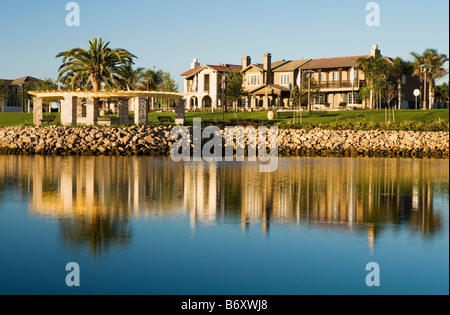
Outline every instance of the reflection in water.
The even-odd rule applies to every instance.
[[[370,159],[318,158],[293,158],[281,159],[278,170],[273,173],[260,173],[258,163],[175,163],[166,158],[128,157],[52,157],[0,156],[0,195],[3,199],[8,186],[29,195],[30,211],[37,216],[50,216],[58,219],[63,239],[70,245],[88,247],[92,255],[99,255],[110,247],[126,246],[133,236],[129,222],[131,217],[147,216],[168,219],[176,217],[188,217],[193,231],[199,223],[207,225],[224,224],[239,224],[244,232],[252,225],[260,225],[264,234],[269,232],[271,224],[294,224],[362,231],[367,235],[369,245],[373,250],[377,235],[388,226],[395,231],[404,226],[427,237],[442,229],[443,221],[442,214],[433,209],[433,197],[436,192],[448,194],[449,169],[447,160]]]

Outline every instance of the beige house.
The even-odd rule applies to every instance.
[[[4,99],[0,99],[0,112],[18,112],[27,111],[27,99],[23,89],[25,84],[31,84],[39,82],[40,80],[36,78],[29,76],[24,77],[13,80],[0,79],[1,82],[5,83],[8,87],[10,92],[8,97]]]
[[[186,109],[191,110],[206,108],[210,108],[214,109],[222,105],[222,96],[221,81],[224,75],[227,73],[241,70],[241,66],[237,65],[224,64],[214,65],[209,65],[201,66],[196,58],[191,64],[191,69],[181,74],[184,78],[184,98],[186,102]]]
[[[242,106],[248,109],[266,109],[272,106],[280,106],[287,105],[290,94],[290,85],[294,82],[296,74],[300,65],[308,61],[292,61],[280,60],[272,63],[272,58],[270,52],[264,55],[263,64],[251,64],[251,58],[247,56],[242,59],[242,63],[243,87],[244,91],[248,93],[248,97],[243,102]]]
[[[373,46],[369,53],[365,55],[313,59],[297,60],[279,60],[273,63],[271,53],[266,53],[263,58],[263,63],[253,63],[249,56],[242,57],[241,66],[234,65],[200,66],[197,59],[191,64],[191,69],[181,75],[185,77],[184,86],[187,109],[215,107],[220,106],[222,96],[220,82],[224,74],[240,69],[243,79],[243,89],[247,94],[240,103],[241,108],[247,110],[267,110],[273,106],[278,108],[289,107],[292,87],[299,86],[304,91],[308,89],[309,78],[311,78],[311,88],[319,91],[318,95],[311,99],[312,109],[320,110],[364,108],[370,106],[368,100],[362,100],[359,95],[362,88],[367,86],[366,78],[363,71],[359,69],[358,59],[382,56],[377,44]],[[401,108],[412,108],[410,104],[414,101],[412,91],[416,88],[420,88],[420,83],[418,78],[410,76],[403,78],[402,83],[403,94]],[[392,58],[384,57],[388,62],[392,63]],[[389,80],[395,82],[397,78],[389,78]]]
[[[365,107],[363,103],[358,96],[360,89],[366,86],[365,77],[363,71],[358,69],[358,64],[357,60],[362,57],[365,58],[379,54],[379,50],[374,47],[369,55],[313,59],[300,67],[301,75],[301,87],[308,90],[309,76],[308,71],[315,71],[311,74],[311,80],[313,86],[319,89],[320,92],[318,96],[312,100],[312,104],[315,109],[336,109],[350,107]]]

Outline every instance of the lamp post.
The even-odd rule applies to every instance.
[[[222,118],[224,122],[224,116],[226,104],[225,105],[226,98],[225,93],[227,85],[227,77],[224,75],[221,80],[222,98]]]
[[[417,99],[420,94],[420,90],[419,89],[415,89],[413,93],[415,97],[415,108],[417,111]]]
[[[24,92],[26,83],[30,80],[30,77],[26,77],[24,81],[21,83],[22,89],[22,113],[25,112],[25,103],[24,105],[25,99],[25,94]]]
[[[425,109],[426,110],[428,108],[427,103],[427,68],[433,67],[431,65],[427,64],[423,64],[418,67],[418,69],[419,67],[424,74],[424,83],[423,100],[423,109]]]
[[[311,103],[310,98],[311,82],[311,75],[316,72],[312,70],[308,70],[304,73],[308,75],[308,109],[310,116],[311,114]]]

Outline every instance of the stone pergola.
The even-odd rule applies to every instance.
[[[134,124],[146,124],[148,121],[148,98],[162,98],[171,99],[177,101],[177,107],[182,106],[184,111],[184,107],[183,94],[179,93],[171,92],[139,91],[117,91],[113,92],[97,91],[44,91],[42,92],[30,91],[29,94],[33,95],[33,124],[39,127],[42,123],[43,115],[43,100],[57,100],[61,102],[61,125],[76,125],[80,124],[89,125],[95,125],[99,116],[99,99],[108,99],[112,98],[117,99],[117,112],[119,124],[124,124],[129,122],[129,103],[130,99],[134,101]],[[80,117],[78,108],[79,106],[78,99],[86,99],[86,117]]]

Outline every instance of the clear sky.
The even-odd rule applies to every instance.
[[[409,52],[414,51],[421,53],[425,48],[436,48],[441,53],[449,55],[449,0],[381,0],[375,1],[380,6],[380,26],[366,26],[366,5],[372,1],[360,0],[318,0],[314,1],[292,0],[277,1],[259,0],[166,0],[162,1],[136,0],[121,1],[115,0],[77,0],[80,7],[80,27],[70,27],[66,26],[66,4],[70,2],[65,0],[0,1],[0,27],[2,34],[0,44],[0,78],[13,79],[28,75],[40,78],[57,78],[57,70],[62,61],[54,57],[60,52],[75,47],[86,47],[90,38],[101,37],[111,42],[111,48],[125,48],[137,56],[136,67],[163,69],[171,73],[181,88],[182,80],[180,74],[189,69],[192,59],[197,57],[202,65],[223,63],[240,64],[242,56],[250,55],[253,63],[262,63],[264,53],[271,52],[273,60],[332,57],[368,54],[372,44],[378,44],[384,56],[410,58]]]

